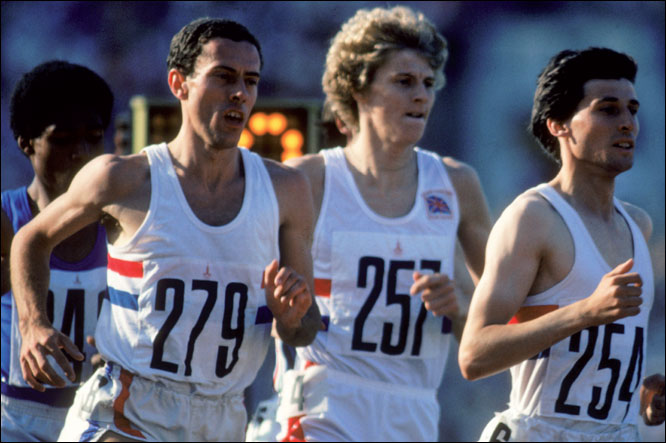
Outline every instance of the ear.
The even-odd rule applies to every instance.
[[[168,81],[169,87],[173,95],[180,100],[186,100],[188,96],[188,88],[185,76],[181,72],[174,68],[169,71],[168,76]]]
[[[550,133],[555,137],[562,137],[570,135],[570,127],[567,123],[563,123],[555,120],[549,117],[546,122],[547,127]]]
[[[29,157],[34,154],[34,151],[33,140],[22,136],[18,136],[17,141],[19,147],[24,154]]]

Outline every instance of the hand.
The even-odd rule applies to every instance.
[[[288,267],[282,267],[278,272],[278,264],[277,260],[273,260],[266,268],[264,272],[264,285],[266,300],[268,306],[276,320],[288,329],[295,329],[301,327],[301,320],[306,314],[312,303],[312,298],[308,286],[303,277]]]
[[[665,418],[665,380],[664,375],[658,374],[654,374],[645,378],[640,390],[640,402],[641,406],[640,413],[643,418],[645,423],[650,426],[654,426],[662,424]]]
[[[93,371],[99,368],[100,367],[104,366],[105,362],[102,357],[100,353],[96,352],[95,352],[90,359],[91,364],[93,368]],[[86,339],[87,343],[92,346],[96,348],[96,344],[95,340],[93,336],[87,336]]]
[[[414,282],[410,289],[410,294],[415,295],[421,291],[421,298],[427,310],[432,312],[436,316],[455,316],[459,314],[460,308],[458,300],[455,293],[456,289],[454,281],[449,279],[447,275],[438,273],[425,275],[415,270],[413,274]]]
[[[627,273],[633,267],[633,259],[629,259],[602,277],[600,282],[593,294],[584,300],[587,307],[587,316],[591,318],[592,325],[598,325],[611,323],[619,319],[639,314],[642,302],[641,293],[642,279],[638,273]]]
[[[42,383],[58,387],[64,387],[66,383],[55,371],[47,359],[47,355],[51,355],[63,370],[65,374],[71,381],[75,381],[75,373],[62,350],[76,360],[82,361],[85,357],[72,342],[69,338],[49,325],[33,324],[26,328],[21,328],[22,342],[20,353],[20,363],[24,379],[33,388],[42,392],[46,390]]]

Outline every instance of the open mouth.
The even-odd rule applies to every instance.
[[[243,122],[244,117],[242,113],[237,111],[230,111],[226,113],[225,113],[224,117],[226,121],[236,124],[242,124]]]
[[[623,142],[619,143],[613,144],[613,148],[614,147],[625,150],[631,150],[634,148],[634,144],[630,142]]]
[[[411,118],[422,119],[426,118],[424,113],[410,113],[412,112],[408,113],[405,115]]]

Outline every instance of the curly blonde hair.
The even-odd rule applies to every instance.
[[[365,91],[371,83],[377,70],[394,50],[413,49],[427,59],[435,74],[435,88],[440,89],[445,85],[444,67],[448,54],[446,39],[438,32],[433,24],[421,13],[404,6],[397,6],[389,9],[377,8],[370,10],[362,9],[346,22],[333,39],[326,58],[325,70],[322,81],[324,91],[333,111],[341,118],[348,127],[358,128],[358,110],[352,94]]]

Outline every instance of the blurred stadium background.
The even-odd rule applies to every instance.
[[[650,243],[655,271],[656,290],[649,334],[647,373],[664,372],[664,2],[409,2],[410,6],[427,14],[450,43],[446,88],[440,91],[425,135],[419,146],[461,159],[477,169],[495,219],[520,192],[553,176],[556,170],[526,131],[536,78],[548,59],[561,49],[606,46],[632,55],[640,66],[635,86],[641,103],[639,135],[634,169],[618,178],[617,196],[645,208],[654,220],[654,232]],[[31,178],[30,165],[17,148],[9,126],[9,104],[12,88],[22,74],[47,59],[62,59],[88,66],[107,79],[116,97],[114,113],[125,127],[132,120],[131,136],[137,146],[160,132],[166,138],[180,116],[172,116],[174,101],[167,87],[165,62],[171,37],[186,23],[201,16],[227,17],[245,24],[261,40],[265,63],[260,86],[257,112],[264,112],[250,131],[254,150],[275,158],[315,151],[321,146],[333,143],[316,120],[323,98],[321,79],[327,46],[341,24],[358,9],[398,4],[382,2],[2,2],[2,191],[28,183]],[[509,393],[509,376],[507,372],[470,384],[459,375],[454,346],[439,394],[442,411],[440,441],[475,441],[494,412],[505,408]],[[246,402],[251,413],[258,401],[270,394],[271,354]],[[664,425],[644,431],[645,441],[664,441]],[[113,152],[113,127],[107,133],[107,152]]]

